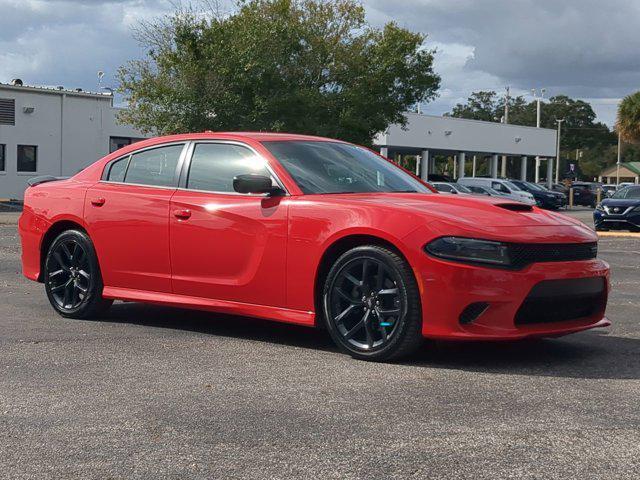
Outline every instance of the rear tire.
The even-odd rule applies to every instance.
[[[47,296],[54,309],[62,316],[70,318],[85,319],[97,317],[108,309],[114,301],[102,299],[103,284],[96,253],[91,240],[85,232],[78,230],[68,230],[63,232],[53,241],[48,250],[44,265],[44,280]]]
[[[355,247],[340,256],[330,270],[324,284],[322,302],[326,327],[337,346],[343,351],[358,359],[373,361],[386,361],[407,356],[417,350],[423,343],[422,331],[422,312],[419,292],[413,271],[404,259],[389,249],[373,245]]]

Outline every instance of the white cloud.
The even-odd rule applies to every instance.
[[[393,20],[406,27],[428,34],[427,46],[437,49],[435,68],[442,77],[440,96],[426,107],[432,113],[443,113],[475,91],[491,89],[502,92],[505,85],[512,85],[514,93],[527,93],[531,87],[546,87],[550,95],[561,93],[580,98],[595,99],[593,105],[600,118],[611,125],[615,116],[615,105],[620,97],[640,88],[640,64],[637,60],[640,43],[637,27],[640,23],[640,1],[613,0],[405,0],[396,3],[384,0],[365,0],[369,20],[377,25]],[[128,60],[140,56],[142,52],[131,34],[131,28],[139,22],[171,11],[175,2],[170,0],[0,0],[0,82],[19,77],[29,84],[59,84],[71,87],[96,88],[96,71],[106,71],[105,84],[112,82],[116,69]],[[228,9],[231,0],[222,0],[223,7]]]

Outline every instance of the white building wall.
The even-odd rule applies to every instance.
[[[112,96],[44,89],[29,87],[19,87],[0,85],[0,98],[15,98],[15,126],[7,125],[0,125],[0,144],[5,144],[6,160],[5,170],[0,173],[0,198],[21,199],[29,178],[42,175],[70,176],[109,153],[110,137],[143,138],[145,135],[126,125],[117,125],[116,120],[117,108],[112,107]],[[17,172],[17,145],[37,145],[37,172]],[[28,114],[23,111],[23,107],[34,107],[34,111]]]
[[[393,124],[388,130],[375,138],[374,144],[383,147],[394,147],[461,152],[472,152],[521,156],[556,157],[556,130],[548,129],[446,117],[406,113],[407,123],[405,128]]]

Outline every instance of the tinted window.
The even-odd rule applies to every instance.
[[[450,186],[445,184],[436,184],[434,185],[437,191],[442,192],[450,192],[454,189]]]
[[[17,172],[37,172],[37,146],[21,145],[17,145]]]
[[[264,146],[273,154],[294,179],[302,191],[306,194],[373,192],[400,192],[404,191],[430,193],[429,189],[406,172],[368,150],[354,145],[335,142],[319,141],[275,141],[273,142],[264,142]]]
[[[640,199],[640,186],[637,187],[633,186],[631,187],[626,187],[619,190],[614,194],[612,198],[621,199]]]
[[[155,186],[171,186],[175,185],[175,179],[176,169],[183,145],[172,145],[170,146],[157,148],[140,152],[132,155],[126,174],[125,182],[130,183]]]
[[[129,158],[128,156],[124,158],[120,159],[111,164],[108,175],[107,176],[107,180],[117,182],[123,182],[124,180]]]
[[[187,188],[191,189],[218,192],[234,192],[233,183],[233,178],[238,175],[247,174],[257,174],[267,176],[271,176],[265,165],[264,160],[249,149],[238,145],[218,143],[203,143],[195,146],[190,166],[187,182]]]
[[[508,193],[510,193],[509,189],[505,187],[502,183],[498,182],[493,182],[491,187],[499,192]]]
[[[4,144],[0,144],[0,171],[5,171],[6,165],[6,145]]]

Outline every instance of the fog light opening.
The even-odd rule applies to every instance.
[[[468,305],[462,312],[459,317],[459,323],[463,325],[469,324],[475,321],[486,311],[490,304],[486,302],[476,302]]]

